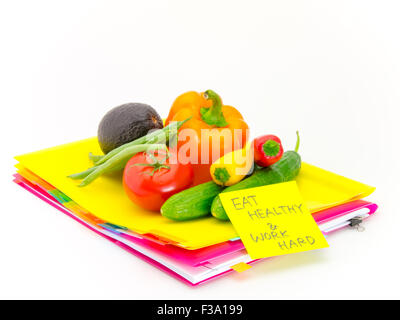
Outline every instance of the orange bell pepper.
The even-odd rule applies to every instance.
[[[243,148],[248,140],[248,126],[244,120],[240,112],[232,106],[224,105],[219,95],[210,89],[202,93],[191,91],[181,95],[174,101],[165,124],[166,125],[173,121],[180,121],[191,117],[191,119],[182,125],[179,131],[177,149],[180,154],[184,153],[189,162],[192,164],[194,171],[194,185],[212,180],[209,169],[212,163],[225,154],[234,150]]]

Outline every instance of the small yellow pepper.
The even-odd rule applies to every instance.
[[[252,172],[254,164],[253,150],[249,142],[243,149],[239,149],[228,153],[223,156],[213,163],[210,168],[210,173],[214,182],[220,185],[226,186],[230,186],[237,183],[243,179],[247,175]]]

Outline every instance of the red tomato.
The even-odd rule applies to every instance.
[[[166,158],[166,152],[155,152],[154,158],[143,152],[137,154],[130,159],[125,167],[123,175],[123,183],[125,191],[129,198],[136,204],[148,210],[159,211],[164,202],[172,195],[190,187],[192,185],[194,177],[192,166],[188,164],[177,163],[169,159],[176,159],[176,157]]]

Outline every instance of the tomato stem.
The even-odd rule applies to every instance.
[[[170,169],[170,166],[166,165],[165,162],[169,157],[169,153],[167,153],[165,157],[163,159],[159,160],[158,161],[152,153],[145,153],[155,162],[151,163],[138,163],[133,165],[137,166],[152,167],[153,169],[150,173],[146,172],[143,172],[143,174],[148,174],[151,176],[153,176],[155,172],[164,168],[168,170]]]

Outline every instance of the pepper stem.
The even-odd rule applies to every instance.
[[[262,147],[264,152],[266,156],[273,157],[274,157],[279,153],[280,149],[280,144],[277,142],[273,140],[267,140],[263,145]]]
[[[231,177],[226,168],[216,168],[214,172],[214,176],[216,180],[220,181],[224,186],[225,184],[230,178]]]
[[[212,90],[207,90],[204,94],[206,99],[212,101],[212,106],[208,108],[201,108],[200,111],[202,118],[202,120],[208,124],[209,125],[214,125],[218,127],[224,127],[228,125],[228,124],[224,117],[222,110],[222,103],[221,99],[217,93],[216,93]]]

